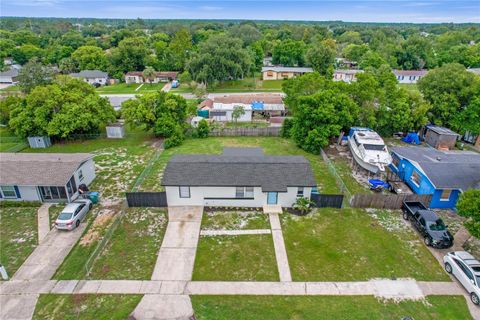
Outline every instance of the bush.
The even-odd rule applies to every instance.
[[[465,223],[465,226],[470,232],[474,237],[480,238],[480,188],[475,190],[468,190],[461,194],[457,205],[458,214],[468,219]]]
[[[281,131],[281,136],[285,138],[289,138],[291,137],[291,133],[290,131],[293,126],[293,119],[289,118],[286,118],[283,123]]]
[[[182,143],[184,139],[184,135],[181,129],[179,128],[177,128],[174,133],[164,140],[164,145],[165,149],[171,148],[177,146],[178,146]]]
[[[297,198],[296,202],[292,205],[292,208],[301,212],[302,215],[306,215],[307,214],[311,211],[313,206],[313,202],[310,200],[306,198],[302,197],[298,198]]]
[[[197,130],[197,137],[200,138],[207,138],[209,134],[210,128],[209,130],[209,126],[206,120],[204,119],[203,119],[199,122],[196,132]]]

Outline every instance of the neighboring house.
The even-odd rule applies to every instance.
[[[233,121],[232,114],[233,111],[236,106],[244,107],[245,113],[238,121],[251,121],[253,116],[257,114],[265,116],[283,116],[285,113],[285,106],[283,102],[283,97],[279,94],[268,93],[266,94],[237,94],[233,95],[217,96],[211,99],[206,100],[199,105],[202,109],[209,108],[209,114],[211,119],[217,121]]]
[[[50,202],[70,202],[78,197],[78,186],[81,184],[89,185],[95,177],[95,168],[93,159],[93,155],[84,153],[58,154],[54,153],[0,153],[0,200],[16,200]]]
[[[111,94],[109,95],[99,95],[106,98],[107,98],[112,107],[116,110],[119,110],[124,102],[131,99],[136,99],[136,98],[129,94],[123,94],[125,95],[119,94]]]
[[[81,72],[77,73],[71,73],[70,76],[77,78],[83,79],[86,82],[92,85],[98,84],[101,85],[106,85],[108,82],[109,77],[108,73],[98,70],[82,70]]]
[[[262,80],[280,80],[293,78],[302,75],[306,73],[313,72],[313,68],[303,67],[293,67],[271,66],[263,66],[262,69]]]
[[[355,61],[351,61],[347,59],[343,58],[336,58],[335,61],[335,66],[339,68],[342,68],[353,69],[357,68],[358,63]]]
[[[445,150],[454,149],[457,139],[459,139],[460,135],[447,128],[434,125],[427,125],[422,131],[421,137],[425,140],[425,142],[436,149]]]
[[[17,78],[19,74],[19,70],[15,68],[9,68],[11,69],[1,72],[0,73],[0,83],[5,84],[13,84],[11,85],[18,83],[18,82]]]
[[[431,208],[454,208],[460,194],[468,189],[480,189],[480,154],[466,151],[442,151],[426,147],[420,147],[411,146],[407,147],[390,147],[393,161],[390,167],[416,194],[432,194],[432,199],[430,205]]]
[[[262,207],[266,205],[279,205],[283,207],[291,207],[298,197],[310,198],[312,188],[316,187],[316,182],[309,162],[302,156],[277,156],[265,155],[261,148],[225,148],[222,155],[174,155],[168,163],[163,174],[162,183],[166,190],[167,201],[169,206],[195,205],[204,206],[253,207]]]
[[[125,74],[125,81],[127,84],[134,83],[139,83],[137,84],[146,83],[151,83],[168,82],[177,79],[178,72],[171,71],[167,71],[155,72],[153,77],[150,79],[145,77],[142,71],[133,71]]]
[[[363,70],[356,70],[342,69],[338,69],[334,71],[333,78],[334,81],[343,81],[347,83],[353,82],[357,80],[356,75],[363,72]]]
[[[463,140],[467,142],[472,144],[477,147],[480,147],[480,135],[478,135],[474,134],[469,131],[466,131],[463,137]]]
[[[428,70],[392,70],[396,77],[399,83],[404,84],[414,84],[424,76],[428,73]]]

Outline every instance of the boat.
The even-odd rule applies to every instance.
[[[386,167],[392,162],[391,156],[383,140],[378,133],[369,128],[357,127],[352,127],[349,132],[348,141],[349,148],[356,162],[363,168],[375,174],[384,172]]]

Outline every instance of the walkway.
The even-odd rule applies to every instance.
[[[168,207],[169,220],[162,244],[152,276],[152,280],[165,280],[163,281],[143,284],[142,281],[136,283],[139,291],[143,288],[150,292],[145,295],[132,313],[133,318],[138,320],[149,319],[189,319],[193,314],[193,309],[189,296],[184,294],[186,282],[192,280],[192,275],[199,236],[203,211],[203,207],[195,206]],[[134,284],[129,282],[128,286],[130,289],[134,288]],[[98,289],[102,288],[100,283]]]
[[[45,203],[41,205],[41,206],[38,210],[37,214],[38,224],[38,244],[42,243],[44,239],[47,235],[50,230],[50,226],[49,209],[52,204],[50,203]]]
[[[279,215],[276,213],[270,213],[269,216],[271,226],[272,234],[274,245],[275,253],[279,274],[281,283],[287,281],[287,282],[292,281],[292,279],[288,261],[283,235],[279,218]]]

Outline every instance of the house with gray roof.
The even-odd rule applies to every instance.
[[[221,155],[174,155],[166,166],[162,180],[162,184],[166,190],[168,206],[185,205],[215,206],[260,207],[271,205],[286,207],[291,207],[298,197],[310,198],[312,188],[316,187],[316,182],[309,162],[302,156],[277,156],[265,155],[261,148],[225,148]]]
[[[15,68],[9,68],[11,69],[1,72],[0,73],[0,83],[3,84],[15,84],[18,82],[17,78],[19,74],[19,70]]]
[[[461,193],[469,189],[480,189],[480,154],[468,151],[448,151],[438,150],[430,147],[410,146],[406,147],[391,147],[392,163],[389,168],[417,194],[432,194],[432,199],[430,205],[431,208],[454,208]]]
[[[81,184],[89,185],[95,178],[95,168],[92,154],[84,153],[69,153],[65,154],[55,153],[0,153],[0,200],[55,202],[70,202],[74,200],[78,197],[78,186]]]
[[[82,79],[89,84],[98,86],[99,85],[106,85],[108,81],[109,77],[108,73],[98,70],[83,70],[78,73],[71,73],[70,76]]]
[[[280,80],[293,78],[302,75],[306,73],[313,72],[313,69],[309,67],[295,67],[273,66],[266,66],[262,68],[262,80]]]

